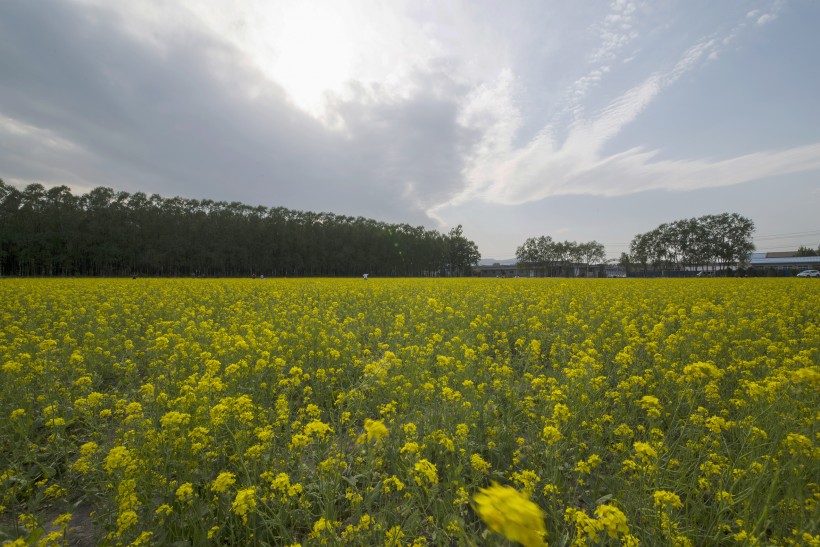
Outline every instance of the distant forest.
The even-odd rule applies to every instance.
[[[401,276],[470,275],[480,256],[476,244],[463,236],[461,225],[446,234],[404,224],[390,224],[366,218],[247,205],[237,202],[187,199],[179,197],[165,198],[156,194],[117,192],[105,186],[75,197],[67,186],[48,188],[36,183],[20,190],[0,180],[0,275],[43,276],[356,276],[366,273],[379,276]]]

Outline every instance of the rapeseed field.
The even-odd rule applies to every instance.
[[[22,280],[0,279],[0,541],[12,544],[214,545],[542,545],[818,545],[820,514],[820,286],[811,279],[585,280],[525,279],[371,280]]]

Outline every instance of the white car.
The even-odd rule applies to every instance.
[[[797,274],[797,277],[820,277],[820,271],[816,270],[805,270]]]

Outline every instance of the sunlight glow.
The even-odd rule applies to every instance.
[[[324,109],[324,94],[329,91],[340,93],[346,83],[353,75],[356,52],[354,46],[355,21],[335,4],[329,4],[320,8],[317,4],[300,3],[288,6],[276,25],[260,31],[269,34],[269,50],[256,51],[257,60],[265,74],[282,86],[296,106],[316,117],[322,116]]]

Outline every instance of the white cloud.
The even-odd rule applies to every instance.
[[[34,125],[6,116],[0,113],[0,139],[9,139],[9,145],[14,141],[27,141],[28,145],[35,145],[59,152],[77,152],[79,149],[76,144],[62,137],[51,130],[38,127]]]
[[[768,13],[761,16],[757,19],[756,23],[758,26],[762,26],[772,21],[776,18],[776,15],[770,14],[772,13]]]
[[[657,161],[658,151],[639,147],[609,156],[602,154],[603,147],[640,115],[664,90],[692,71],[719,58],[720,51],[747,26],[741,22],[723,33],[707,36],[684,51],[670,68],[654,72],[591,115],[584,115],[584,97],[589,89],[599,83],[610,66],[596,67],[570,85],[565,100],[567,107],[574,115],[566,127],[559,126],[560,116],[556,117],[526,144],[519,147],[514,146],[519,117],[509,100],[511,93],[509,85],[494,87],[497,97],[481,93],[496,115],[487,117],[482,141],[469,155],[464,175],[466,182],[463,191],[448,201],[431,208],[430,214],[439,216],[444,209],[474,199],[506,205],[522,204],[558,195],[579,194],[615,196],[652,189],[684,190],[730,185],[775,175],[817,169],[820,165],[820,143],[783,150],[766,150],[718,161],[696,159]],[[609,30],[601,33],[601,46],[592,56],[596,59],[610,59],[610,53],[620,48],[622,43]],[[627,2],[614,2],[613,13],[605,18],[604,27],[622,23],[632,17],[634,6]],[[773,16],[781,8],[778,3],[766,16]],[[759,13],[749,12],[748,18],[760,18]],[[567,134],[561,142],[557,136],[562,133]]]
[[[494,79],[476,87],[462,100],[457,121],[461,126],[478,132],[481,136],[473,148],[464,170],[468,188],[477,188],[483,185],[482,175],[486,165],[500,162],[511,153],[513,140],[521,124],[521,115],[514,101],[514,79],[510,69],[505,69]]]
[[[443,45],[435,29],[418,23],[408,11],[408,5],[403,2],[389,5],[371,0],[354,0],[344,3],[303,0],[296,2],[270,2],[263,0],[247,0],[229,3],[216,3],[199,0],[147,0],[138,4],[106,2],[102,0],[73,0],[79,4],[114,11],[122,21],[122,30],[161,54],[193,35],[207,36],[216,43],[232,48],[243,62],[283,90],[292,105],[332,127],[339,119],[326,109],[335,101],[362,97],[362,90],[376,89],[370,100],[405,100],[418,92],[416,72],[430,68],[430,62],[444,55]],[[235,82],[240,88],[245,82]]]
[[[636,2],[625,0],[613,0],[610,5],[610,13],[604,17],[602,22],[593,26],[593,31],[599,34],[600,44],[589,57],[590,64],[594,65],[611,61],[621,49],[632,41],[639,35],[633,30],[634,16],[637,11],[637,6]]]
[[[708,18],[681,15],[690,5],[617,0],[602,5],[525,2],[518,6],[491,7],[463,0],[451,3],[363,0],[344,2],[243,0],[229,5],[198,0],[145,0],[137,4],[94,0],[73,0],[40,7],[19,1],[20,11],[39,12],[61,25],[69,12],[74,16],[64,32],[23,32],[19,35],[51,37],[50,44],[80,44],[75,47],[36,46],[34,42],[3,52],[20,57],[10,66],[23,67],[7,87],[28,90],[5,96],[0,114],[0,151],[9,174],[28,181],[32,172],[54,182],[93,181],[119,187],[165,189],[187,195],[222,195],[305,208],[343,208],[341,194],[355,194],[369,201],[354,212],[381,216],[389,208],[394,218],[435,216],[455,204],[518,204],[566,194],[616,195],[656,188],[683,189],[734,184],[759,177],[816,168],[816,145],[753,153],[722,160],[666,159],[677,152],[648,145],[611,154],[613,141],[670,87],[710,62],[729,62],[740,37],[779,17],[783,3],[758,1],[759,9],[717,6]],[[803,131],[798,142],[811,142],[816,134]],[[242,180],[227,189],[224,180]],[[94,56],[104,43],[107,55]],[[58,61],[69,70],[51,69]]]
[[[761,10],[754,10],[748,13],[747,17],[754,19],[757,26],[763,26],[775,20],[779,15],[779,13],[785,5],[785,0],[777,0],[769,7],[769,11],[761,14]]]
[[[634,29],[638,7],[635,2],[624,0],[613,0],[610,5],[610,11],[601,21],[591,26],[589,31],[595,38],[597,45],[587,59],[590,69],[571,84],[565,95],[565,104],[556,117],[556,122],[560,117],[568,114],[571,120],[575,120],[584,114],[583,101],[590,91],[598,87],[611,69],[610,64],[614,62],[624,48],[638,38],[639,33]],[[623,63],[629,62],[633,58],[627,58]]]

